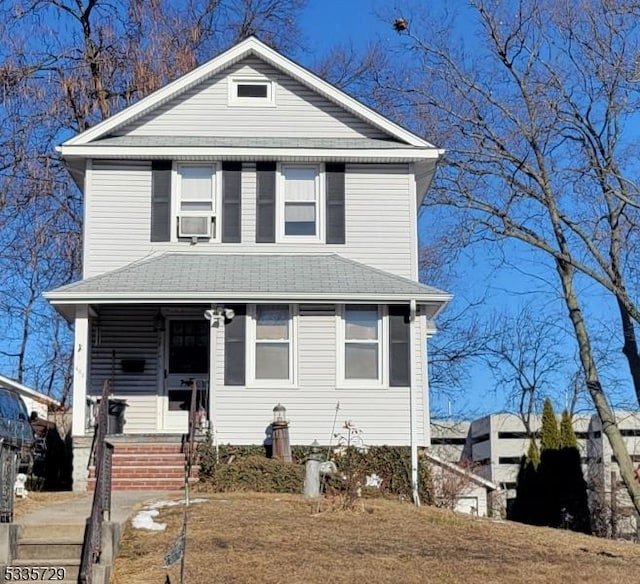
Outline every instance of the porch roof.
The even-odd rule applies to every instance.
[[[451,297],[447,292],[365,265],[336,254],[292,255],[270,254],[213,254],[167,253],[133,263],[116,270],[70,284],[46,293],[45,297],[62,312],[64,305],[125,303],[270,302],[280,301],[309,303],[322,301],[403,303],[413,300],[420,304],[432,305],[434,314],[440,310]]]

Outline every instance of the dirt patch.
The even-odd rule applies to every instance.
[[[562,531],[466,517],[427,507],[417,509],[409,504],[382,500],[367,501],[359,512],[331,511],[328,503],[320,513],[312,513],[310,504],[300,497],[291,495],[228,494],[207,497],[208,502],[192,506],[189,513],[185,578],[186,582],[273,583],[280,582],[299,583],[396,582],[483,583],[544,582],[625,583],[637,581],[640,570],[640,546],[622,542],[614,542]],[[179,533],[182,520],[182,508],[161,509],[157,521],[167,522],[167,530],[160,532],[146,532],[126,527],[112,581],[116,584],[164,583],[168,573],[171,583],[179,582],[177,565],[167,571],[162,568],[164,555]]]

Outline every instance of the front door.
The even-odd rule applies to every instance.
[[[188,430],[188,413],[190,405],[191,392],[194,381],[198,382],[197,407],[206,410],[208,415],[209,401],[208,383],[209,377],[209,342],[210,324],[204,319],[176,319],[167,320],[165,363],[166,372],[164,408],[164,429],[170,431],[178,431],[185,434]]]

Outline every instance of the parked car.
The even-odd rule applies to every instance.
[[[0,447],[3,451],[7,449],[18,455],[17,460],[20,471],[26,470],[31,460],[31,451],[34,440],[34,436],[26,406],[18,394],[4,388],[0,388]]]

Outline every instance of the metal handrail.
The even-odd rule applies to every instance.
[[[93,458],[95,469],[95,483],[91,514],[87,521],[84,536],[81,561],[78,580],[80,584],[91,584],[93,577],[93,566],[99,562],[102,549],[102,525],[106,514],[111,518],[111,474],[113,451],[113,445],[106,441],[106,436],[108,420],[108,399],[111,392],[111,383],[106,379],[103,389],[94,431],[94,437],[89,460]]]

